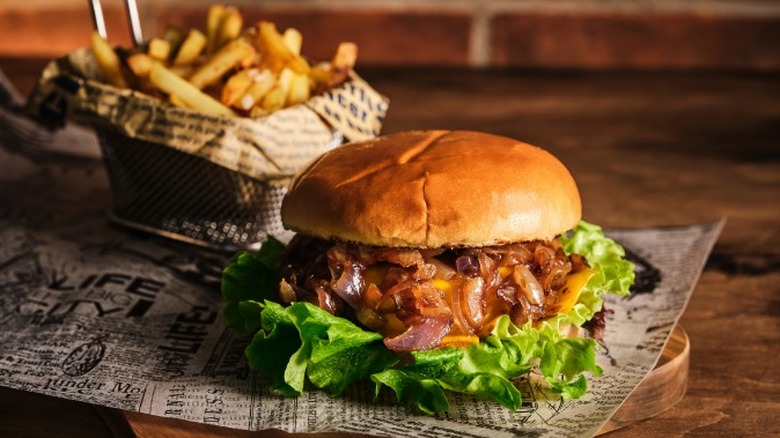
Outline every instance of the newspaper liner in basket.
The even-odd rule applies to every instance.
[[[114,207],[109,217],[120,224],[203,245],[227,249],[257,247],[269,233],[283,239],[289,236],[282,226],[279,214],[280,203],[292,175],[312,159],[344,142],[363,140],[378,136],[389,101],[355,74],[345,83],[302,104],[289,107],[259,119],[215,116],[166,104],[158,99],[130,89],[119,89],[97,81],[100,76],[90,49],[80,49],[47,65],[29,103],[31,113],[49,124],[62,124],[66,119],[91,125],[96,129],[110,181]]]

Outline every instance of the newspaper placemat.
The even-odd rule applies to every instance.
[[[589,393],[581,400],[565,400],[547,392],[533,377],[520,383],[524,397],[522,408],[513,413],[498,405],[465,396],[451,395],[451,412],[431,418],[395,404],[389,391],[372,402],[373,388],[367,384],[351,387],[343,398],[332,399],[319,391],[308,391],[297,400],[269,394],[269,383],[248,369],[243,353],[245,341],[235,339],[222,318],[218,278],[229,255],[214,253],[109,226],[104,218],[110,196],[102,166],[93,160],[50,161],[43,164],[17,152],[10,153],[0,147],[0,381],[2,386],[132,411],[246,430],[276,428],[291,432],[350,432],[393,437],[430,437],[589,436],[595,434],[655,364],[674,325],[684,309],[708,255],[722,227],[722,222],[673,228],[613,230],[607,233],[625,246],[639,271],[633,296],[608,302],[613,311],[597,361],[605,369],[602,377],[592,378]]]

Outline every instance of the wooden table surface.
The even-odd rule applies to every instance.
[[[613,437],[676,436],[780,436],[780,200],[780,75],[737,73],[562,73],[447,70],[376,69],[360,71],[374,87],[392,98],[384,132],[421,128],[473,129],[511,136],[548,148],[567,165],[578,182],[584,202],[584,219],[609,227],[648,227],[728,220],[681,321],[690,336],[691,348],[689,382],[685,398],[663,414],[610,433]],[[0,436],[58,436],[101,437],[119,433],[89,405],[0,388]],[[29,92],[43,64],[41,60],[0,59],[0,67],[24,93]]]

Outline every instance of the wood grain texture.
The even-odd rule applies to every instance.
[[[688,384],[685,396],[668,411],[609,433],[606,437],[683,437],[780,436],[780,363],[777,359],[777,347],[780,343],[780,120],[780,77],[760,74],[604,73],[558,73],[417,69],[364,69],[360,73],[392,100],[384,132],[408,129],[475,129],[513,137],[548,148],[567,165],[580,186],[586,219],[607,227],[643,227],[711,222],[725,216],[728,221],[680,322],[686,328],[691,344]],[[0,416],[4,419],[3,430],[26,431],[28,436],[51,436],[46,427],[56,424],[57,436],[109,436],[103,426],[92,428],[96,414],[77,403],[31,395],[41,403],[22,403],[29,395],[0,388]],[[0,59],[0,67],[28,92],[44,62]],[[40,422],[40,406],[53,413],[51,421]]]

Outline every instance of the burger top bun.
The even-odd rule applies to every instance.
[[[574,227],[581,217],[581,200],[574,180],[562,163],[549,153],[539,148],[513,139],[484,133],[464,131],[413,131],[386,135],[369,141],[344,145],[321,156],[296,176],[282,204],[281,214],[285,227],[297,232],[324,238],[375,246],[429,248],[452,247],[478,247],[533,240],[548,240]]]

